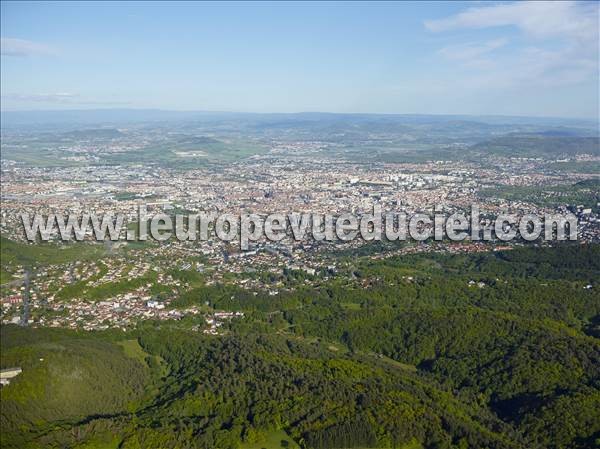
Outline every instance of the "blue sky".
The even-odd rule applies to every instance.
[[[160,108],[164,109],[275,112],[321,111],[344,112],[494,114],[580,117],[598,117],[599,100],[598,35],[598,3],[541,2],[401,3],[242,3],[214,4],[141,2],[125,3],[51,3],[1,2],[2,55],[1,60],[2,109]]]

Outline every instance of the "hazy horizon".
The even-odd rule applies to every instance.
[[[334,113],[490,115],[599,118],[598,4],[593,2],[431,3],[254,3],[242,4],[135,2],[131,3],[34,3],[2,1],[2,110],[47,110],[111,108],[118,107],[188,111],[275,112],[324,111]]]
[[[252,115],[328,115],[351,116],[375,116],[440,117],[488,118],[527,119],[574,120],[595,122],[600,124],[598,116],[569,116],[508,114],[488,113],[477,114],[446,112],[434,113],[404,112],[369,112],[353,111],[339,112],[324,110],[272,111],[242,110],[217,110],[195,109],[149,108],[138,108],[134,107],[108,108],[81,108],[59,109],[0,109],[0,113],[34,114],[39,113],[45,114],[62,113],[80,113],[84,114],[98,112],[152,112],[194,114],[229,114]]]

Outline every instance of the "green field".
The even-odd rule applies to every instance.
[[[119,164],[137,164],[145,162],[180,169],[188,169],[205,166],[212,163],[221,163],[244,159],[257,154],[263,154],[268,151],[268,147],[247,141],[216,141],[205,143],[189,143],[185,141],[179,142],[167,143],[151,146],[138,150],[110,155],[105,158],[108,163]]]
[[[12,281],[16,279],[11,272],[7,271],[6,271],[4,267],[0,267],[0,284],[4,284]]]
[[[12,267],[19,265],[33,267],[54,264],[60,264],[84,260],[95,259],[105,254],[105,247],[101,244],[73,243],[64,244],[44,243],[29,244],[14,241],[0,236],[0,254],[3,268]]]
[[[133,137],[115,130],[111,136],[109,130],[84,130],[54,135],[47,134],[38,139],[34,136],[28,139],[20,136],[18,141],[7,141],[2,143],[2,153],[3,159],[16,161],[30,166],[43,167],[72,167],[89,165],[150,163],[175,168],[189,168],[202,167],[208,164],[228,162],[244,159],[254,155],[267,153],[269,147],[250,138],[230,137],[213,138],[183,134],[171,134],[162,136],[158,141],[151,142],[144,148],[133,148],[129,151],[118,153],[97,153],[98,160],[73,160],[74,153],[68,149],[68,143],[93,142],[99,145],[120,140],[126,147]]]
[[[146,357],[150,356],[145,352],[136,339],[131,339],[129,340],[124,340],[117,343],[123,348],[125,355],[136,360],[142,364],[142,365],[147,366]]]

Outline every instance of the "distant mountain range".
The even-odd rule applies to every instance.
[[[112,124],[153,121],[185,121],[218,122],[234,120],[274,127],[287,126],[291,123],[304,126],[319,123],[333,123],[337,122],[352,123],[379,122],[394,124],[418,125],[423,124],[476,123],[482,125],[519,125],[583,127],[598,130],[598,121],[591,119],[513,116],[432,115],[410,114],[366,114],[362,113],[352,114],[312,112],[292,113],[257,113],[194,111],[174,111],[154,109],[94,109],[88,110],[8,111],[1,111],[2,127],[22,125],[77,124]]]

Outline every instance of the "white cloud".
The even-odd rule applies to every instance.
[[[476,29],[505,26],[513,26],[530,35],[539,39],[558,37],[565,37],[586,42],[597,41],[598,35],[598,5],[592,2],[586,3],[555,1],[544,2],[540,1],[532,1],[471,8],[463,12],[443,19],[426,21],[425,26],[429,31],[440,32],[456,29],[467,28]]]
[[[463,78],[471,88],[502,89],[510,88],[549,87],[599,81],[599,41],[598,4],[566,2],[519,2],[513,3],[470,8],[463,12],[443,19],[426,21],[425,25],[428,30],[439,33],[457,29],[480,29],[493,27],[512,26],[521,31],[526,42],[525,46],[502,49],[502,54],[493,52],[507,44],[507,39],[502,38],[480,43],[471,42],[442,48],[437,53],[448,61],[465,70]]]
[[[0,38],[0,54],[6,56],[15,56],[20,57],[38,55],[55,55],[56,51],[48,45],[22,39],[12,38]]]
[[[499,39],[492,40],[482,43],[468,43],[444,47],[438,51],[439,54],[448,59],[462,61],[483,57],[491,52],[504,46],[508,43],[508,38],[501,38]]]

